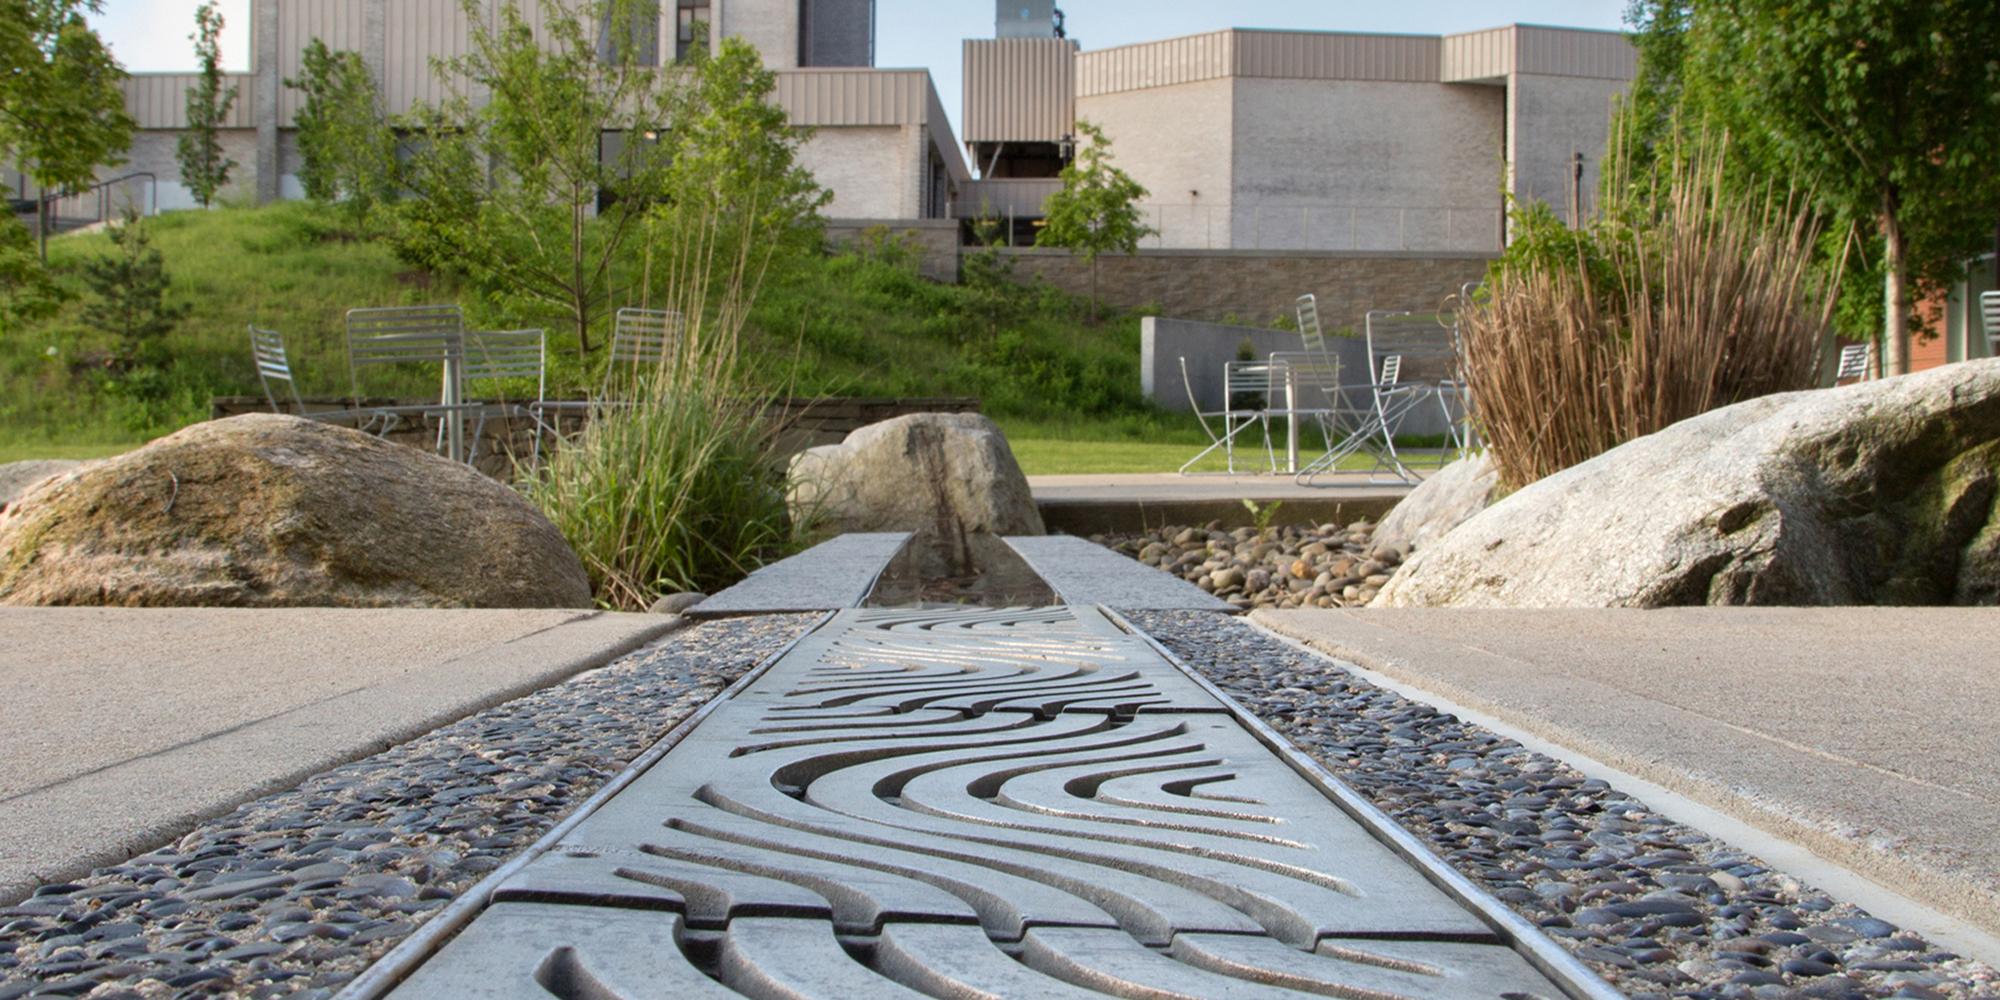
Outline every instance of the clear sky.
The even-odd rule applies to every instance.
[[[1519,22],[1601,29],[1620,29],[1625,0],[1228,0],[1058,0],[1068,17],[1069,34],[1087,48],[1103,48],[1231,27],[1434,34],[1453,33]],[[956,131],[959,114],[961,39],[992,37],[995,6],[991,0],[878,0],[877,66],[930,68]],[[187,71],[195,68],[190,36],[197,0],[104,0],[105,13],[92,19],[129,71]],[[248,0],[219,0],[226,23],[222,44],[225,68],[241,70],[249,67]]]

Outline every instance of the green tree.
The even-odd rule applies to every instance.
[[[595,46],[596,26],[658,11],[657,0],[540,0],[540,24],[532,27],[518,0],[506,0],[489,19],[484,0],[463,0],[471,34],[467,54],[437,66],[450,97],[438,105],[417,108],[409,121],[418,138],[402,180],[415,196],[400,203],[396,237],[401,255],[423,265],[461,269],[493,296],[563,318],[573,331],[580,357],[592,351],[591,328],[611,299],[614,264],[663,184],[668,161],[656,148],[674,106],[685,99],[686,82],[643,61],[643,46]]]
[[[1037,238],[1037,245],[1070,248],[1082,256],[1091,268],[1091,321],[1096,322],[1098,309],[1098,257],[1105,252],[1135,253],[1139,242],[1156,231],[1143,224],[1136,203],[1147,196],[1149,191],[1111,162],[1110,144],[1100,127],[1081,119],[1075,126],[1078,137],[1084,141],[1073,160],[1061,170],[1062,188],[1047,199],[1044,207],[1045,225]]]
[[[396,167],[394,138],[383,116],[376,82],[358,52],[332,50],[320,39],[314,38],[303,52],[301,77],[284,81],[287,87],[301,91],[304,98],[296,116],[297,138],[302,162],[297,175],[308,197],[317,202],[341,202],[359,219],[391,193]]]
[[[201,67],[198,82],[189,89],[186,98],[187,129],[176,143],[182,182],[204,208],[211,206],[218,191],[226,185],[236,162],[224,155],[218,132],[237,96],[236,86],[223,87],[218,38],[225,23],[213,0],[207,0],[196,11],[196,32],[191,35]]]
[[[40,188],[84,187],[93,181],[98,167],[119,164],[137,123],[124,111],[123,69],[84,19],[84,12],[101,12],[101,0],[0,0],[0,107],[0,160],[20,163]],[[40,257],[46,259],[46,225],[42,225]]]
[[[35,239],[21,223],[10,216],[0,216],[0,339],[4,339],[19,327],[51,316],[68,295],[38,257]]]
[[[1826,208],[1838,217],[1871,223],[1882,247],[1885,354],[1892,372],[1907,371],[1913,291],[1933,292],[1959,277],[1965,261],[1987,248],[2000,207],[2000,68],[2000,23],[1989,0],[1829,0],[1820,4],[1782,0],[1708,0],[1694,7],[1688,31],[1689,87],[1699,78],[1723,97],[1711,102],[1744,135],[1761,136],[1778,159],[1809,180]]]
[[[85,304],[84,321],[95,329],[117,336],[122,357],[137,367],[165,362],[164,339],[189,313],[187,304],[169,305],[164,301],[170,284],[161,252],[152,246],[144,220],[128,209],[122,222],[110,227],[108,233],[114,248],[113,254],[84,261],[81,275],[92,296]]]

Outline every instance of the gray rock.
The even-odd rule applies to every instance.
[[[684,592],[662,596],[648,608],[648,614],[675,615],[680,614],[707,599],[707,595],[699,592]]]
[[[514,491],[461,464],[347,429],[288,416],[252,414],[195,425],[122,456],[93,463],[35,490],[0,515],[0,604],[148,606],[295,606],[547,608],[591,606],[590,579],[556,527]]]
[[[82,461],[49,459],[24,461],[0,464],[0,510],[3,510],[47,479],[70,472],[88,463]]]
[[[829,533],[908,531],[918,535],[915,545],[935,549],[947,565],[922,567],[929,575],[962,575],[974,565],[970,536],[1043,535],[1045,528],[1027,482],[998,426],[980,414],[910,414],[857,429],[838,445],[815,447],[792,459],[789,504],[794,519],[818,524]]]
[[[1381,606],[1642,607],[1701,605],[2000,604],[2000,359],[1955,364],[1919,374],[1842,388],[1776,395],[1717,410],[1629,443],[1511,495],[1415,555],[1378,598]]]
[[[1391,510],[1374,529],[1373,541],[1378,550],[1400,550],[1406,553],[1417,551],[1441,537],[1487,508],[1499,484],[1498,473],[1487,454],[1483,454],[1453,462],[1426,478]]]

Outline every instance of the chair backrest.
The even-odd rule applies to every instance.
[[[1298,297],[1296,301],[1296,310],[1299,329],[1304,346],[1309,352],[1324,353],[1326,348],[1324,335],[1320,320],[1315,293],[1308,293]]]
[[[621,365],[629,366],[632,375],[642,375],[646,369],[661,366],[678,344],[683,328],[682,314],[674,311],[631,308],[622,308],[616,313],[604,388],[608,392],[614,371]]]
[[[370,365],[455,362],[463,357],[463,315],[456,305],[351,309],[346,314],[346,330],[350,372],[355,392],[359,397],[359,368]]]
[[[1371,311],[1366,318],[1366,337],[1372,373],[1378,383],[1408,383],[1432,385],[1458,378],[1457,355],[1449,325],[1440,314],[1385,311]]]
[[[1835,378],[1836,382],[1852,379],[1860,380],[1868,378],[1873,345],[1864,343],[1846,345],[1842,347],[1839,353]]]
[[[289,365],[287,349],[282,333],[258,328],[253,325],[248,327],[253,359],[265,395],[274,413],[287,412],[279,403],[272,389],[272,381],[283,382],[291,400],[292,412],[303,412],[304,406],[295,386],[294,378]]]
[[[1340,361],[1337,356],[1323,351],[1275,352],[1270,357],[1274,391],[1281,394],[1288,384],[1295,389],[1292,398],[1294,408],[1304,411],[1338,408],[1338,401],[1343,389],[1340,380]]]
[[[493,381],[521,378],[536,381],[536,402],[545,399],[546,385],[546,335],[543,329],[520,329],[501,331],[470,331],[465,334],[465,361],[462,380],[468,384],[478,381]]]
[[[1983,292],[1980,297],[1983,323],[1989,344],[1989,356],[2000,357],[2000,290]]]

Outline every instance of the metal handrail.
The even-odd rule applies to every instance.
[[[96,193],[97,197],[97,212],[95,218],[97,222],[109,221],[111,205],[111,191],[114,185],[120,185],[132,180],[143,179],[147,182],[147,206],[143,214],[149,216],[158,215],[157,187],[157,175],[149,171],[138,171],[101,181],[83,189],[66,189],[52,194],[45,192],[41,198],[44,209],[43,216],[52,222],[56,217],[47,211],[48,206],[60,202],[83,197]]]

